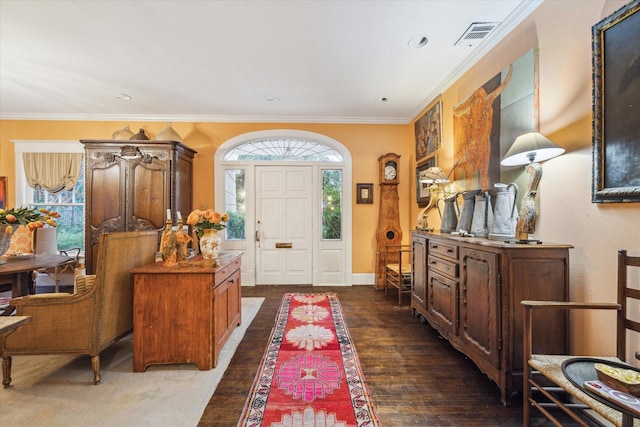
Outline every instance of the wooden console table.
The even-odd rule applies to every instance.
[[[455,347],[466,355],[499,386],[503,404],[509,405],[512,392],[522,389],[522,345],[523,311],[520,302],[524,300],[550,300],[567,301],[569,297],[569,249],[573,246],[565,244],[515,244],[479,238],[457,237],[446,234],[413,231],[412,236],[412,254],[413,268],[411,305],[414,313],[421,315],[446,339]],[[566,313],[539,315],[534,320],[534,329],[540,333],[533,353],[566,354],[568,349]]]
[[[232,331],[241,321],[241,281],[240,277],[241,253],[225,253],[220,256],[220,265],[216,268],[212,262],[196,257],[172,267],[164,266],[162,262],[153,263],[131,270],[134,276],[133,351],[133,372],[144,372],[150,364],[195,363],[201,371],[216,368],[219,353]]]

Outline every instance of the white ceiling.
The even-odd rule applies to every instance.
[[[0,119],[183,121],[380,123],[407,123],[539,5],[542,0],[357,1],[353,0],[281,1],[198,1],[0,0]],[[453,46],[473,22],[497,22],[501,24],[476,47]],[[429,44],[420,49],[409,48],[409,39],[426,36]],[[123,92],[133,98],[126,102],[115,97]]]

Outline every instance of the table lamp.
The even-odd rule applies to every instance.
[[[501,163],[504,166],[514,166],[527,165],[526,170],[529,176],[526,192],[522,200],[516,227],[516,243],[531,243],[529,242],[541,243],[537,240],[529,240],[529,235],[535,232],[537,212],[536,205],[536,198],[538,191],[538,186],[542,176],[542,166],[538,163],[558,156],[564,153],[565,149],[559,146],[538,132],[532,132],[518,136],[511,147],[510,147]]]

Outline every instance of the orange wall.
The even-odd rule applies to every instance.
[[[353,273],[370,273],[374,271],[375,257],[375,231],[378,220],[378,157],[389,152],[401,154],[399,187],[401,226],[404,232],[404,240],[408,243],[413,222],[409,220],[411,206],[415,199],[410,192],[415,173],[410,164],[414,163],[412,153],[413,147],[406,142],[413,136],[406,125],[375,125],[239,123],[172,123],[173,128],[182,136],[185,143],[198,152],[194,161],[194,208],[203,205],[214,206],[214,155],[217,148],[228,139],[249,132],[274,129],[293,129],[319,133],[338,140],[350,150],[353,161]],[[8,176],[10,185],[14,182],[15,158],[14,147],[10,140],[55,140],[110,139],[113,132],[122,127],[124,123],[114,122],[27,121],[0,121],[0,176]],[[374,204],[355,204],[355,183],[374,183]],[[130,129],[136,133],[138,128],[143,128],[151,138],[165,127],[166,123],[129,123]],[[14,190],[10,187],[8,205],[14,206]]]

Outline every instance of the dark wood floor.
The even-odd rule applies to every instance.
[[[407,295],[402,306],[397,306],[397,295],[387,295],[371,286],[337,287],[258,286],[242,288],[243,296],[265,296],[263,305],[247,331],[202,417],[199,426],[236,426],[264,352],[282,296],[285,292],[336,292],[342,305],[346,322],[352,337],[382,426],[521,426],[523,421],[520,397],[515,397],[510,408],[501,405],[499,388],[461,353],[456,350],[431,327],[412,315]],[[535,426],[551,425],[537,420]]]

